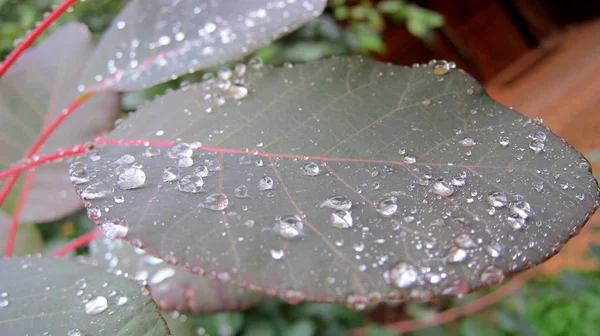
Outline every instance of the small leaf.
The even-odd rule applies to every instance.
[[[92,91],[103,90],[114,90],[125,91],[142,89],[187,73],[240,59],[249,53],[262,47],[281,36],[294,30],[303,24],[317,17],[323,10],[326,4],[325,0],[282,1],[252,0],[237,1],[231,0],[199,2],[195,0],[132,0],[113,22],[103,37],[95,53],[90,60],[82,79],[82,86]]]
[[[110,272],[118,271],[129,274],[138,281],[146,281],[151,289],[152,297],[162,311],[176,311],[180,313],[199,313],[203,314],[226,311],[241,310],[257,305],[265,299],[265,295],[235,286],[221,283],[166,264],[161,260],[146,254],[142,249],[135,249],[126,242],[102,237],[90,244],[90,257],[94,265]]]
[[[28,254],[33,254],[43,251],[44,243],[40,233],[35,225],[23,223],[19,225],[14,245],[13,256],[22,256]],[[11,217],[0,210],[0,251],[4,251],[4,247],[7,241],[9,235],[11,223]]]
[[[398,334],[387,327],[379,325],[375,324],[370,324],[366,327],[367,331],[367,335],[370,336],[393,336]]]
[[[39,257],[5,259],[0,261],[2,272],[0,279],[0,328],[12,335],[76,335],[77,331],[84,335],[125,335],[156,336],[169,334],[166,325],[149,296],[144,296],[135,282],[69,260]]]
[[[44,125],[55,119],[67,105],[77,97],[76,84],[82,67],[92,52],[91,35],[85,26],[79,23],[70,23],[63,26],[39,45],[26,51],[0,80],[0,158],[0,170],[7,168],[19,160],[39,134]],[[81,203],[72,191],[71,182],[66,172],[68,162],[57,162],[38,167],[21,218],[21,222],[48,222],[60,218],[81,208]],[[62,123],[46,142],[42,153],[51,153],[60,148],[66,148],[92,140],[103,132],[111,128],[119,112],[117,95],[113,93],[104,93],[92,97]],[[7,181],[2,180],[0,186]]]
[[[551,257],[580,229],[598,205],[598,187],[583,157],[548,129],[489,98],[474,80],[445,61],[413,68],[393,66],[357,57],[346,57],[280,68],[265,66],[230,79],[241,84],[233,92],[246,94],[240,99],[217,78],[170,93],[141,108],[109,134],[106,141],[75,164],[84,166],[95,179],[77,187],[96,223],[108,234],[143,243],[147,252],[191,269],[203,269],[209,277],[275,295],[294,303],[302,300],[344,303],[362,309],[369,301],[427,299],[438,296],[457,295],[502,281],[506,274],[522,271]],[[147,179],[140,188],[111,190],[124,169],[142,169]],[[110,213],[97,213],[108,207]]]
[[[600,244],[590,244],[589,248],[593,255],[597,260],[599,263],[600,261]]]

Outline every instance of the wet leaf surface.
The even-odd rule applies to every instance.
[[[70,260],[41,257],[29,258],[13,258],[1,260],[2,277],[0,281],[0,329],[7,335],[141,335],[169,335],[166,324],[160,315],[150,297],[143,295],[138,283]]]
[[[103,37],[82,78],[82,87],[92,91],[107,89],[125,91],[142,89],[171,79],[176,76],[240,59],[251,52],[292,31],[321,14],[326,4],[326,0],[247,0],[243,1],[225,0],[218,1],[170,0],[132,0],[117,17]]]
[[[162,311],[177,311],[181,313],[208,313],[243,310],[262,302],[265,298],[264,294],[247,290],[240,287],[221,283],[211,279],[204,278],[174,266],[165,263],[161,260],[146,254],[142,249],[136,249],[123,240],[116,240],[102,237],[90,244],[91,254],[91,259],[94,265],[111,272],[119,271],[127,274],[139,281],[146,281],[151,289],[153,299]]]
[[[245,84],[248,95],[231,95],[231,86],[223,86],[221,77],[165,95],[146,105],[118,127],[105,142],[75,165],[96,178],[77,187],[92,217],[107,235],[141,243],[146,251],[219,280],[249,287],[296,302],[303,300],[344,302],[359,309],[368,301],[383,299],[428,299],[435,296],[462,294],[472,289],[501,282],[506,275],[536,265],[556,253],[571,236],[575,235],[598,205],[598,188],[586,159],[543,125],[493,101],[473,79],[443,61],[415,68],[398,67],[354,57],[333,59],[285,68],[251,67],[245,75],[230,80]],[[141,169],[145,176],[143,184],[133,189],[112,188],[128,169]]]
[[[63,26],[39,45],[26,51],[19,60],[0,80],[0,162],[0,170],[6,169],[20,159],[40,133],[42,128],[57,117],[62,110],[77,97],[77,82],[83,65],[92,52],[91,34],[83,24],[71,23]],[[21,220],[25,222],[45,222],[55,220],[81,208],[81,203],[72,191],[71,183],[65,172],[68,166],[67,162],[47,164],[37,168],[28,199],[22,213]],[[117,95],[113,93],[101,93],[91,98],[70,116],[49,138],[42,151],[43,154],[55,152],[60,148],[66,148],[92,140],[102,132],[111,128],[119,112]],[[2,180],[0,186],[7,181]]]

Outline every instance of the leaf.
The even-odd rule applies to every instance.
[[[600,244],[590,244],[590,246],[589,247],[592,254],[596,259],[599,263],[600,261]]]
[[[14,258],[1,260],[2,277],[0,279],[0,329],[11,335],[128,335],[169,335],[168,329],[150,297],[143,295],[138,285],[133,281],[98,270],[88,266],[64,259],[40,257]]]
[[[28,254],[33,254],[43,251],[44,243],[41,235],[34,224],[21,224],[18,228],[15,241],[13,255],[16,256],[22,256]],[[6,243],[10,231],[11,221],[11,217],[0,210],[0,251],[4,251],[4,247]]]
[[[268,44],[272,41],[320,15],[326,4],[325,0],[279,1],[256,0],[199,2],[194,0],[132,0],[117,17],[105,34],[91,59],[81,80],[84,87],[91,91],[106,90],[126,91],[143,89],[187,73],[240,59],[251,52]]]
[[[141,108],[109,135],[106,142],[76,164],[95,179],[77,188],[95,222],[103,227],[105,234],[141,243],[147,252],[190,269],[202,270],[207,276],[281,297],[291,302],[308,301],[341,302],[361,309],[368,301],[421,299],[458,294],[501,281],[506,274],[522,271],[551,257],[580,229],[598,204],[598,187],[581,155],[543,126],[491,100],[473,79],[444,62],[413,68],[399,67],[352,56],[281,68],[261,67],[233,81],[247,83],[248,96],[236,101],[218,78],[165,95]],[[111,188],[119,179],[124,187],[134,189]]]
[[[44,125],[55,119],[67,105],[77,97],[76,85],[81,68],[91,53],[92,46],[90,33],[84,25],[77,23],[70,23],[63,26],[39,45],[25,52],[19,60],[0,80],[0,166],[0,170],[7,168],[20,159],[39,134]],[[69,176],[65,174],[68,162],[59,162],[38,167],[21,218],[21,222],[42,222],[53,221],[81,208],[81,203],[73,192]],[[47,141],[41,153],[45,154],[54,152],[59,148],[66,148],[92,140],[102,132],[111,128],[119,112],[117,95],[112,93],[103,93],[91,98],[63,122]],[[1,186],[6,181],[0,181]]]
[[[124,241],[101,237],[90,244],[90,257],[95,266],[105,269],[110,272],[118,271],[129,274],[138,281],[146,281],[151,289],[153,299],[162,311],[176,311],[180,313],[200,313],[204,314],[218,312],[242,310],[258,304],[265,300],[265,295],[235,286],[220,283],[214,280],[201,277],[197,275],[166,264],[161,260],[146,254],[140,249],[135,249]]]

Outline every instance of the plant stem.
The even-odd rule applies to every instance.
[[[73,156],[84,153],[87,144],[80,145],[76,145],[71,148],[67,150],[63,150],[53,153],[45,155],[40,157],[35,160],[29,160],[23,163],[16,164],[10,167],[3,171],[0,171],[0,180],[4,179],[16,173],[20,173],[24,170],[31,168],[57,160],[66,157]]]
[[[4,74],[25,50],[34,42],[36,38],[44,32],[48,27],[70,7],[78,0],[66,0],[60,5],[47,17],[25,38],[23,42],[18,45],[7,57],[0,65],[0,79]]]
[[[71,251],[90,242],[100,235],[101,231],[96,229],[88,233],[73,240],[61,247],[51,253],[52,256],[62,256]]]

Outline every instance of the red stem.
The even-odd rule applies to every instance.
[[[24,185],[12,217],[10,229],[4,252],[4,256],[8,257],[12,256],[13,249],[16,237],[18,227],[19,219],[29,192],[34,177],[35,169],[34,167],[28,171]]]
[[[81,154],[85,152],[86,144],[76,145],[70,149],[64,150],[42,156],[35,160],[29,160],[23,163],[17,164],[10,167],[3,171],[0,171],[0,180],[4,179],[16,173],[20,173],[24,170],[31,168],[57,160],[62,158],[76,155]]]
[[[26,37],[24,41],[17,46],[7,57],[4,62],[0,64],[0,79],[4,74],[18,58],[47,28],[49,26],[70,7],[78,0],[66,0],[59,6],[47,17]]]
[[[63,246],[52,252],[51,256],[62,256],[71,251],[75,249],[88,243],[93,240],[99,235],[100,235],[101,231],[95,229],[90,232],[71,241]]]

